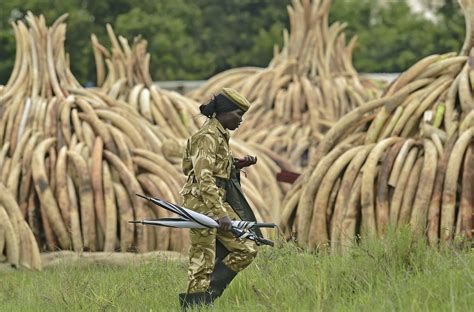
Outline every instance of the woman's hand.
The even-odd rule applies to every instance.
[[[235,158],[234,160],[234,164],[237,169],[240,169],[254,165],[257,161],[257,157],[256,156],[252,156],[248,155],[243,158],[239,159],[240,158]]]
[[[231,220],[228,216],[224,216],[218,220],[219,225],[218,230],[221,231],[228,231],[231,229],[232,225]]]

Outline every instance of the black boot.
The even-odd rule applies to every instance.
[[[213,300],[212,297],[209,292],[200,292],[198,293],[180,293],[179,295],[179,299],[180,305],[183,311],[186,311],[186,309],[196,306],[203,305],[207,305],[211,304]]]
[[[229,268],[221,261],[217,261],[213,271],[211,277],[210,285],[208,291],[212,294],[213,300],[221,296],[224,290],[230,283],[235,277],[237,273]]]

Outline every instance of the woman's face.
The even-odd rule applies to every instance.
[[[244,113],[241,109],[236,109],[236,110],[219,114],[218,119],[221,123],[224,128],[227,129],[232,130],[236,130],[240,125],[242,121],[242,117]]]

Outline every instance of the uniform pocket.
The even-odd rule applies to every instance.
[[[180,193],[180,194],[184,196],[186,195],[190,195],[190,194],[196,197],[199,197],[200,195],[199,187],[198,184],[194,183],[190,184],[185,186]]]
[[[218,153],[216,156],[216,166],[214,172],[215,175],[220,176],[226,176],[229,174],[230,170],[231,163],[230,160],[231,158],[225,155]]]
[[[211,211],[208,208],[205,204],[200,197],[197,197],[191,194],[188,194],[183,196],[183,207],[187,208],[192,210],[210,217],[212,217]]]

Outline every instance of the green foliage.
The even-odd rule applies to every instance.
[[[104,24],[111,23],[117,35],[125,36],[131,43],[136,35],[141,35],[148,40],[151,57],[151,75],[154,80],[205,79],[226,69],[243,66],[266,66],[272,58],[274,45],[282,46],[282,30],[288,26],[287,6],[291,0],[175,0],[116,0],[112,1],[74,0],[9,0],[0,2],[0,84],[5,84],[12,70],[15,54],[15,42],[10,22],[23,18],[26,11],[45,15],[48,25],[65,12],[69,13],[66,48],[70,55],[72,71],[81,82],[95,81],[95,66],[89,37],[94,32],[105,46],[109,45]],[[348,23],[345,31],[347,39],[358,34],[358,44],[353,56],[356,69],[361,72],[401,72],[429,54],[459,51],[464,39],[464,20],[456,0],[445,0],[443,5],[434,12],[436,21],[429,20],[424,15],[412,13],[405,0],[386,1],[384,6],[377,0],[333,0],[330,13],[330,22],[339,21]]]
[[[90,42],[90,34],[95,32],[99,29],[93,22],[94,17],[86,8],[82,7],[78,1],[72,0],[8,0],[10,1],[0,1],[0,83],[5,83],[10,75],[13,66],[15,55],[15,40],[10,22],[23,19],[27,11],[31,11],[35,15],[44,15],[48,25],[51,25],[55,19],[65,13],[69,14],[67,22],[66,51],[70,54],[72,70],[76,76],[84,80],[94,67]]]
[[[313,254],[302,251],[291,245],[284,245],[279,248],[262,247],[254,263],[238,275],[214,306],[203,311],[455,311],[469,311],[472,307],[474,280],[474,254],[469,250],[458,250],[451,248],[440,250],[428,247],[422,240],[413,240],[410,232],[403,228],[382,239],[365,239],[357,246],[344,255]],[[0,305],[4,311],[178,311],[178,293],[185,291],[187,263],[170,261],[157,258],[144,261],[141,265],[69,264],[65,262],[38,272],[23,270],[18,272],[0,273]]]
[[[431,20],[419,13],[412,13],[406,2],[401,0],[387,1],[386,6],[379,6],[377,0],[334,0],[331,12],[330,21],[345,21],[348,25],[346,33],[351,36],[358,34],[358,44],[353,56],[354,66],[359,72],[400,72],[405,70],[422,58],[432,54],[459,51],[462,45],[464,36],[464,21],[459,6],[452,3],[444,6],[439,10],[436,21]]]
[[[212,74],[214,69],[214,55],[209,51],[199,51],[199,41],[195,39],[198,35],[195,31],[202,28],[202,18],[200,10],[193,4],[187,3],[183,0],[165,1],[152,1],[142,3],[128,12],[117,17],[115,27],[115,32],[130,39],[141,34],[149,43],[149,50],[151,54],[151,75],[155,80],[178,79],[198,79]]]
[[[272,57],[274,44],[282,45],[282,30],[288,23],[286,7],[288,0],[263,0],[259,1],[253,0],[226,1],[216,0],[199,0],[195,2],[202,12],[203,16],[203,30],[201,34],[201,49],[211,51],[216,57],[216,70],[220,72],[226,69],[248,65],[259,66],[266,66]]]

